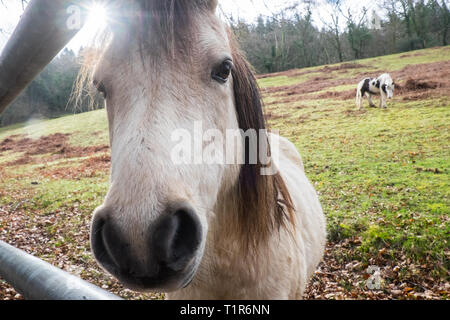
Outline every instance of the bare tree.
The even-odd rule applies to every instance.
[[[337,52],[339,58],[339,62],[343,62],[343,48],[341,38],[341,34],[340,23],[339,19],[341,15],[341,10],[342,0],[326,0],[326,4],[328,7],[328,17],[326,18],[320,17],[321,21],[332,35],[333,41],[334,46]]]
[[[28,2],[28,0],[18,0],[16,1],[20,1],[22,5],[22,9],[24,10]],[[4,0],[0,0],[0,2],[3,6],[7,7],[6,4]]]
[[[25,10],[25,8],[29,0],[9,0],[9,4],[14,3],[20,2],[22,7],[22,10]],[[5,34],[9,35],[10,33],[3,29],[1,25],[0,26],[0,34]],[[8,7],[5,0],[0,0],[0,4],[5,8],[8,9]]]
[[[341,15],[345,18],[347,27],[347,37],[355,59],[358,59],[362,57],[365,42],[370,38],[369,30],[366,25],[367,8],[363,7],[359,19],[355,18],[355,16],[352,12],[350,8],[347,9],[347,13],[343,13],[342,8],[339,8]]]

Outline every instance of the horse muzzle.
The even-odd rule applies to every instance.
[[[170,292],[186,287],[192,280],[197,270],[202,253],[201,247],[202,241],[202,227],[198,217],[194,210],[185,203],[177,203],[172,205],[151,224],[143,238],[145,243],[138,247],[145,248],[144,253],[142,249],[137,250],[127,239],[131,238],[123,232],[126,226],[119,226],[114,219],[112,210],[102,208],[96,212],[93,219],[91,231],[91,244],[94,255],[100,265],[115,277],[128,288],[139,291],[151,291],[160,290],[166,292]]]

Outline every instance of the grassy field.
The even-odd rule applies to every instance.
[[[450,256],[449,192],[450,57],[450,46],[333,65],[258,76],[266,104],[266,114],[271,128],[293,141],[302,155],[307,173],[318,191],[328,222],[328,244],[325,258],[312,280],[306,297],[312,299],[448,299]],[[113,279],[101,271],[91,255],[88,241],[90,216],[95,207],[101,204],[108,187],[109,150],[106,115],[103,110],[46,121],[36,121],[0,129],[0,239],[6,241],[126,298],[161,298],[161,295],[139,295],[123,288]],[[356,82],[367,76],[376,76],[386,71],[390,73],[397,85],[396,95],[388,104],[388,109],[369,108],[366,99],[363,110],[356,110],[354,98]],[[369,265],[379,268],[380,287],[371,290],[367,287]],[[21,298],[8,285],[0,280],[0,299],[17,299]]]

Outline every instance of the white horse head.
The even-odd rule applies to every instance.
[[[102,266],[128,286],[136,289],[173,291],[186,286],[192,279],[202,259],[210,225],[216,220],[218,200],[237,186],[245,198],[235,197],[245,202],[245,213],[238,209],[241,215],[236,223],[237,230],[245,225],[243,233],[253,241],[284,222],[290,205],[289,196],[279,176],[262,176],[258,173],[259,165],[191,163],[175,164],[171,156],[176,144],[172,139],[174,131],[182,130],[192,137],[196,136],[194,123],[199,122],[204,130],[216,130],[225,138],[227,130],[264,129],[264,120],[255,79],[246,61],[235,47],[225,26],[215,14],[216,1],[133,1],[119,2],[121,15],[112,22],[112,39],[96,64],[93,81],[106,98],[112,150],[111,185],[103,205],[95,211],[92,226],[92,250]],[[222,154],[224,149],[224,141],[220,139],[200,142]],[[245,149],[243,141],[239,140],[235,151],[241,154]],[[278,205],[278,192],[286,199],[287,207]],[[274,216],[269,216],[268,208],[279,208]],[[255,142],[267,145],[267,135]]]
[[[378,77],[378,79],[380,82],[382,90],[384,90],[384,91],[389,99],[393,98],[394,94],[395,85],[390,75],[386,73],[384,73]]]

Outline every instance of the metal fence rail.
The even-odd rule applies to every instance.
[[[121,298],[81,279],[57,268],[47,263],[12,246],[0,241],[0,278],[4,280],[12,286],[27,299],[36,300],[121,300]]]

